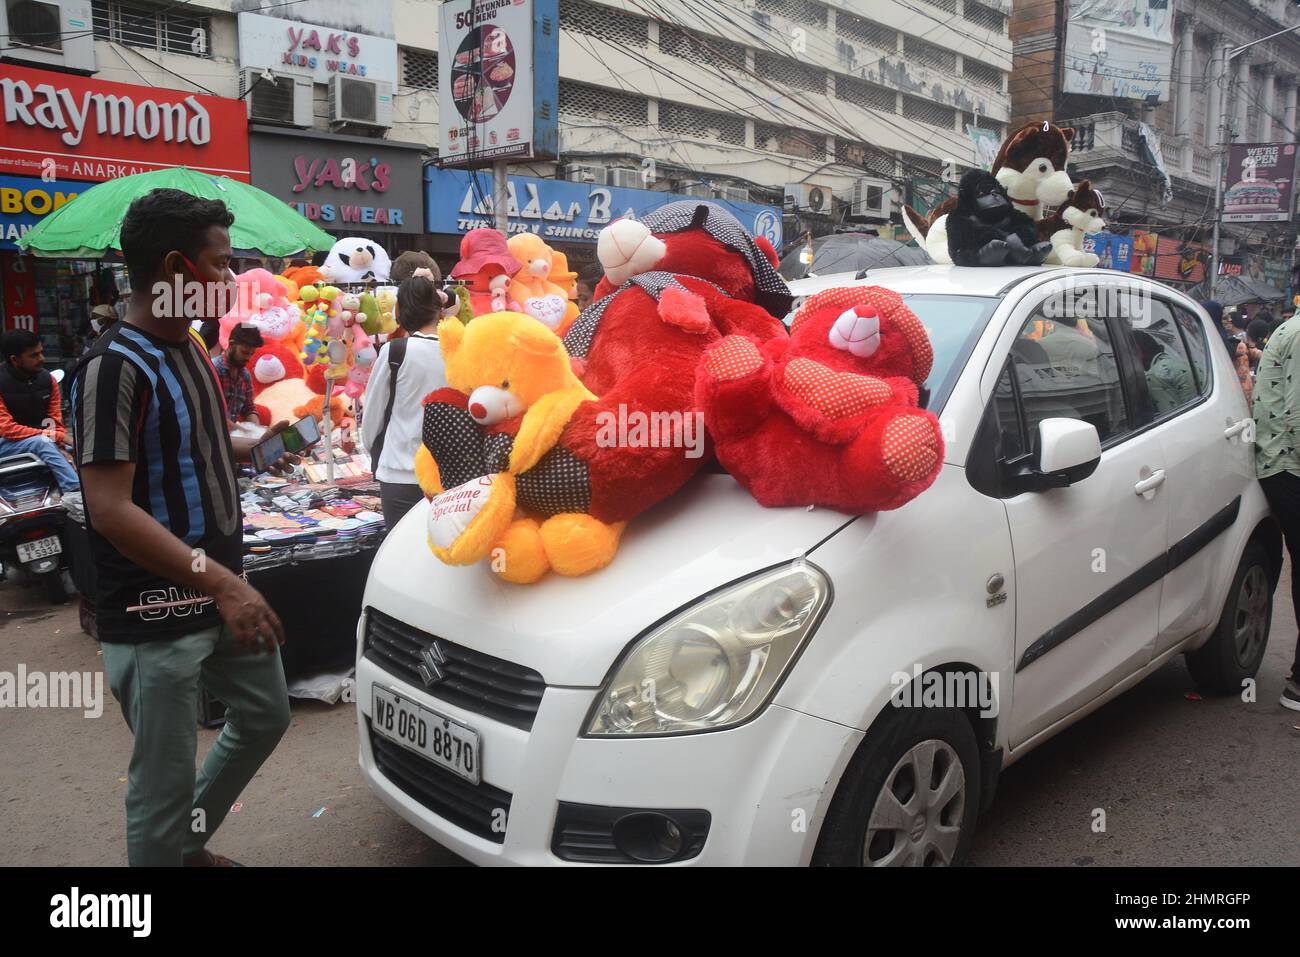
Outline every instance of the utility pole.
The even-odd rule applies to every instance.
[[[1219,251],[1223,193],[1222,182],[1224,171],[1225,154],[1228,147],[1227,138],[1228,92],[1225,88],[1220,98],[1219,129],[1215,168],[1215,191],[1211,270],[1208,283],[1210,299],[1214,297],[1220,265]],[[1293,27],[1284,29],[1231,49],[1225,44],[1222,49],[1218,82],[1227,83],[1228,63],[1248,49],[1258,44],[1300,29],[1300,23]]]

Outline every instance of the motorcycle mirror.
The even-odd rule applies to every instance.
[[[56,383],[61,383],[65,375],[65,371],[62,369],[56,369],[51,371],[51,375]]]

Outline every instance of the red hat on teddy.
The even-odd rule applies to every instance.
[[[513,275],[523,268],[523,264],[510,254],[506,237],[496,229],[482,228],[469,231],[462,239],[460,246],[461,259],[450,270],[450,277],[460,278],[478,273],[489,266],[497,266],[508,275]]]

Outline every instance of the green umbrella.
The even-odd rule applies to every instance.
[[[205,198],[222,200],[236,218],[230,230],[232,248],[237,251],[255,251],[267,256],[282,257],[305,250],[328,250],[335,240],[285,203],[249,184],[183,167],[174,167],[127,176],[96,185],[47,216],[16,243],[22,248],[38,256],[68,258],[100,258],[112,251],[120,252],[120,227],[130,202],[158,188],[173,188]]]

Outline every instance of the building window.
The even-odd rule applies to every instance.
[[[1003,71],[998,68],[966,56],[963,60],[963,75],[974,83],[1000,91],[1002,87],[1002,81]]]
[[[649,43],[648,20],[632,16],[599,4],[591,3],[586,0],[560,0],[560,22],[562,30],[582,34],[604,40],[612,44],[647,48]]]
[[[645,97],[605,88],[561,80],[559,84],[559,112],[562,120],[598,121],[620,126],[644,126],[648,124],[648,101]]]
[[[659,32],[659,44],[661,52],[705,66],[723,68],[734,65],[743,67],[745,63],[745,47],[740,44],[710,36],[698,37],[676,27],[661,25]]]
[[[953,51],[908,34],[904,36],[904,56],[907,61],[916,63],[941,70],[951,74],[956,74],[956,55]]]
[[[870,82],[841,74],[836,74],[834,78],[834,86],[836,98],[868,110],[892,113],[896,113],[896,95],[894,90]]]
[[[842,36],[852,41],[865,44],[876,49],[893,53],[897,48],[897,30],[845,11],[837,12],[836,23],[836,30]]]
[[[120,3],[115,0],[93,0],[93,26],[96,39],[167,53],[211,58],[210,17],[188,14],[170,7],[156,8],[135,4]]]
[[[966,0],[963,10],[963,17],[974,24],[985,29],[1000,33],[1005,31],[1007,17],[1000,11],[987,6],[974,0]]]
[[[438,57],[435,53],[407,48],[402,48],[402,85],[413,90],[437,90],[439,81],[438,72]]]
[[[742,117],[661,100],[659,108],[659,127],[665,132],[696,139],[701,139],[737,145],[745,145],[745,121]]]
[[[895,175],[896,160],[892,154],[863,143],[837,138],[835,156],[837,162],[862,167],[882,177],[891,178]]]
[[[6,7],[12,45],[51,51],[62,51],[61,17],[60,9],[56,4],[37,0],[7,0]]]
[[[756,10],[769,15],[777,15],[791,21],[825,27],[828,22],[828,15],[826,6],[813,0],[755,0],[753,6]]]
[[[764,150],[821,161],[825,161],[827,156],[825,135],[811,131],[803,130],[766,123],[755,123],[755,146]]]
[[[999,142],[1004,138],[1004,132],[1005,128],[1003,124],[989,121],[986,117],[981,116],[978,123],[979,128],[991,130]],[[976,122],[975,115],[970,112],[962,112],[963,132],[967,126],[977,126]]]
[[[827,91],[827,70],[800,62],[788,56],[766,51],[758,51],[755,55],[755,72],[766,80],[795,89],[824,95]]]
[[[903,95],[903,116],[908,119],[926,124],[954,130],[956,121],[956,109],[925,99],[909,95]]]
[[[940,160],[913,154],[904,153],[902,157],[903,173],[905,177],[920,175],[936,178],[942,177],[943,164]]]

